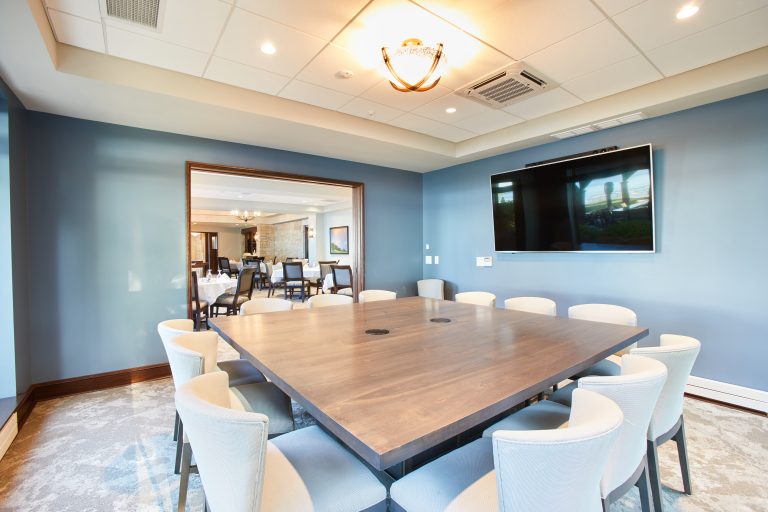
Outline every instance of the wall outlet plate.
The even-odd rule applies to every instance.
[[[425,264],[430,265],[432,264],[432,257],[431,255],[427,255],[426,257],[425,255]]]
[[[439,256],[435,255],[437,256],[434,256],[434,264],[437,265],[439,264]]]
[[[476,257],[476,266],[479,267],[492,267],[493,263],[492,257]]]

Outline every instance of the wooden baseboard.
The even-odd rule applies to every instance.
[[[2,459],[18,432],[17,414],[14,413],[5,423],[0,430],[0,460]]]
[[[20,401],[16,409],[19,430],[23,426],[36,403],[40,401],[76,394],[118,387],[145,381],[169,377],[171,373],[169,363],[158,364],[72,378],[40,383],[31,385]]]

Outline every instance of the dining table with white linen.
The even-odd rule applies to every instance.
[[[222,276],[214,275],[210,279],[205,277],[198,280],[198,288],[199,298],[213,304],[220,295],[237,284],[237,279],[229,278],[226,274],[222,274]]]
[[[320,276],[320,266],[309,267],[311,266],[303,266],[303,276],[308,279],[317,280]],[[283,274],[284,272],[282,264],[278,263],[273,266],[271,281],[275,283],[281,282],[283,279]]]

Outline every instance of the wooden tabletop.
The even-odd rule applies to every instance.
[[[382,470],[409,458],[494,416],[647,335],[646,329],[540,315],[417,297],[257,315],[212,318],[209,322],[213,329],[326,427],[373,466]],[[388,329],[389,334],[365,334],[370,329]]]

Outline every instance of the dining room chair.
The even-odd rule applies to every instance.
[[[358,295],[358,300],[360,303],[369,302],[389,300],[395,300],[397,297],[397,293],[392,291],[384,290],[367,290],[361,291]]]
[[[211,310],[213,317],[218,316],[218,308],[225,308],[227,316],[237,314],[240,306],[245,302],[250,299],[252,295],[254,282],[253,278],[254,268],[243,268],[238,275],[237,283],[233,290],[224,293],[218,296],[216,300],[211,306]]]
[[[531,313],[541,314],[549,316],[556,316],[557,311],[556,304],[553,300],[542,297],[515,297],[513,298],[509,298],[504,301],[504,305],[505,309]]]
[[[291,301],[277,298],[268,298],[261,297],[257,298],[253,298],[241,305],[240,310],[240,315],[243,316],[249,315],[283,311],[289,311],[293,309],[293,304]]]
[[[227,274],[231,277],[233,272],[230,265],[229,258],[225,257],[218,257],[217,260],[219,268],[223,274]]]
[[[317,426],[299,429],[270,440],[267,433],[273,419],[267,411],[244,411],[232,407],[225,374],[212,373],[193,378],[176,390],[175,401],[190,440],[190,447],[185,454],[186,459],[194,455],[208,507],[214,512],[360,511],[382,512],[387,510],[387,491],[377,477],[352,454]],[[180,497],[179,510],[184,510],[186,495]]]
[[[593,512],[601,508],[600,481],[612,446],[618,436],[623,419],[623,412],[613,401],[597,393],[579,389],[574,395],[574,406],[570,409],[567,428],[538,430],[498,430],[489,438],[478,439],[423,466],[393,483],[390,492],[394,511],[434,511],[473,512],[481,510],[499,510],[503,512],[533,512],[550,511]]]
[[[300,298],[302,303],[307,296],[311,295],[311,291],[309,287],[310,280],[304,277],[303,270],[303,265],[300,261],[290,262],[286,261],[283,265],[283,277],[284,299],[293,298],[294,292],[297,288],[300,290]]]
[[[197,272],[191,272],[191,306],[194,325],[194,330],[200,330],[203,325],[208,329],[209,305],[208,301],[200,299],[199,295],[198,276]]]
[[[325,261],[317,261],[320,269],[320,275],[317,280],[313,283],[316,287],[316,294],[325,293],[323,286],[326,278],[331,272],[331,266],[338,264],[338,260],[329,260]]]
[[[654,359],[636,355],[628,354],[621,357],[621,374],[616,376],[587,376],[557,391],[550,399],[525,408],[503,419],[485,430],[482,436],[489,437],[497,430],[532,430],[545,428],[556,429],[566,425],[570,409],[567,404],[572,403],[572,394],[578,389],[587,389],[603,395],[617,403],[624,415],[624,421],[617,439],[611,450],[609,461],[600,483],[600,491],[604,511],[608,510],[611,504],[626,494],[632,487],[637,486],[640,491],[641,507],[643,512],[652,510],[652,494],[648,464],[646,440],[648,428],[658,399],[667,377],[667,367]]]
[[[321,295],[315,295],[309,298],[307,302],[307,307],[311,309],[326,307],[331,306],[352,304],[354,302],[352,297],[347,295],[333,294],[323,294]]]
[[[444,281],[440,279],[424,279],[417,281],[417,289],[419,297],[423,297],[444,300]]]
[[[568,310],[568,317],[572,319],[584,320],[630,326],[637,326],[637,314],[632,310],[622,306],[607,304],[581,304],[572,306]],[[634,343],[602,360],[574,376],[577,379],[588,375],[607,376],[620,374],[620,357],[630,352],[631,349],[636,347],[638,343]]]
[[[493,293],[478,291],[467,292],[457,293],[455,296],[455,301],[461,303],[472,304],[482,306],[495,307],[496,303],[496,297]]]
[[[337,294],[353,296],[353,279],[351,266],[347,265],[331,265],[331,271],[333,278],[333,288],[332,293]]]

